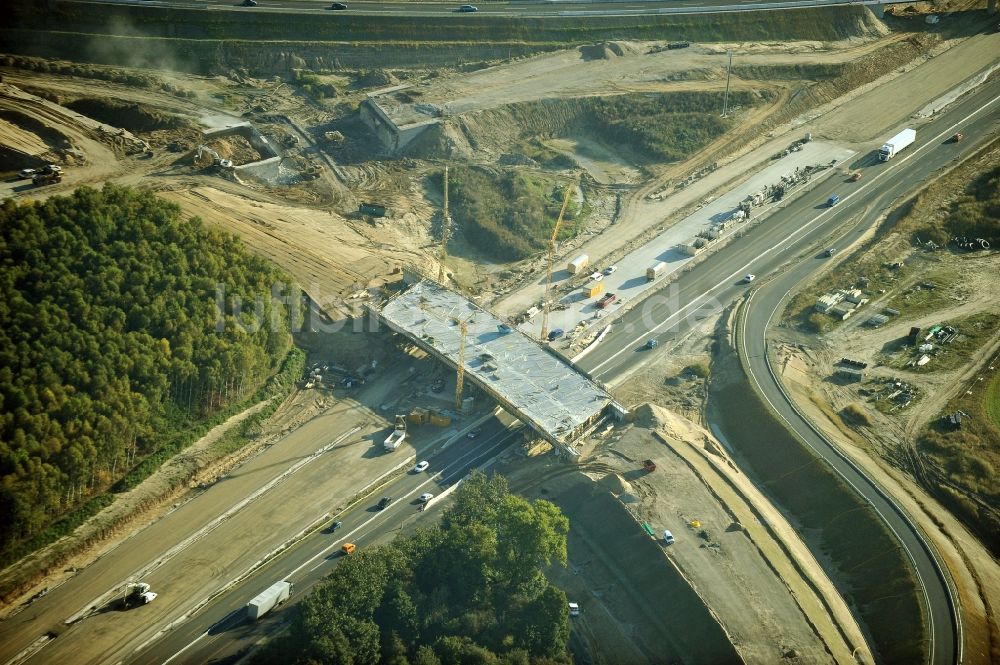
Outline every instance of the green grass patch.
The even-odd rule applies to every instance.
[[[964,278],[960,269],[956,267],[948,267],[935,269],[920,275],[919,280],[913,283],[893,296],[886,306],[903,312],[906,316],[913,317],[933,311],[953,302],[948,296],[955,286],[961,284]]]
[[[456,167],[449,172],[449,195],[452,217],[466,240],[477,252],[498,260],[519,260],[545,248],[553,230],[564,196],[564,183],[542,175],[520,171],[499,171],[476,167]],[[573,197],[567,207],[559,237],[564,239],[574,236],[583,211]],[[442,173],[432,177],[433,186],[443,188]]]
[[[1000,243],[1000,166],[995,166],[971,182],[963,195],[951,202],[944,222],[920,228],[915,235],[924,241],[931,240],[942,246],[948,245],[953,237],[984,238],[994,246]]]
[[[1000,372],[984,368],[983,373],[973,379],[966,389],[948,404],[943,414],[964,413],[960,429],[953,429],[945,420],[937,419],[917,438],[918,451],[928,462],[929,471],[925,476],[926,483],[949,507],[984,543],[994,555],[1000,555],[1000,481],[996,472],[1000,467]]]

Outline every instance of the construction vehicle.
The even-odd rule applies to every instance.
[[[46,165],[37,173],[33,175],[32,179],[33,185],[40,186],[61,182],[62,178],[62,171],[61,167],[54,165]]]
[[[293,584],[287,580],[275,583],[252,599],[247,605],[247,613],[250,619],[255,621],[274,608],[289,598],[292,591]]]
[[[915,129],[908,128],[903,130],[891,138],[879,148],[878,154],[880,161],[887,162],[898,153],[915,142],[916,136]]]
[[[589,263],[589,255],[583,254],[578,256],[568,263],[567,269],[570,274],[577,274],[583,271]]]
[[[395,426],[393,431],[384,441],[384,450],[387,452],[395,451],[401,444],[405,438],[406,434],[406,417],[403,415],[396,415],[395,422]]]
[[[356,549],[356,545],[352,543],[344,543],[341,549],[342,555],[349,555],[353,553]]]
[[[548,323],[550,308],[550,294],[555,246],[556,240],[563,221],[565,212],[573,189],[573,185],[567,185],[562,205],[551,235],[548,246],[547,271],[543,301],[543,317],[541,325],[540,340],[544,342],[548,337]],[[582,255],[573,260],[569,266],[570,273],[575,274],[584,268],[589,260],[586,255]]]
[[[147,604],[155,600],[158,594],[154,592],[150,591],[150,585],[142,582],[129,585],[124,601],[125,608],[134,607]]]
[[[666,269],[668,265],[664,262],[659,262],[652,266],[646,269],[646,275],[647,281],[653,281],[662,274]]]

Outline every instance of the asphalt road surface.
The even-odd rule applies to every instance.
[[[458,0],[451,2],[359,2],[355,0],[346,0],[347,10],[330,10],[331,2],[319,0],[258,0],[257,7],[242,7],[242,1],[224,0],[78,0],[102,4],[135,4],[166,7],[254,12],[274,12],[297,11],[327,12],[338,15],[360,14],[425,15],[441,15],[454,14],[467,20],[478,20],[472,17],[489,16],[522,16],[527,17],[550,16],[628,16],[664,13],[681,13],[697,9],[703,11],[725,11],[761,4],[764,0],[629,0],[588,2],[553,0],[546,2],[527,0],[523,2],[470,2],[477,8],[476,12],[458,12],[459,5],[468,3]],[[879,4],[873,0],[845,1],[815,0],[812,4],[820,6],[859,4]],[[803,0],[766,0],[772,3],[793,2],[801,5]]]
[[[878,163],[873,155],[861,156],[863,179],[851,184],[842,177],[830,178],[678,279],[674,293],[632,310],[614,325],[620,332],[612,334],[579,364],[604,381],[612,382],[637,368],[648,355],[662,350],[642,348],[649,338],[665,342],[686,332],[707,314],[717,312],[750,288],[739,351],[749,361],[752,376],[774,410],[815,450],[876,508],[908,553],[919,578],[930,616],[931,651],[929,662],[942,665],[961,662],[960,618],[941,568],[923,537],[898,507],[880,492],[876,484],[838,453],[793,407],[768,369],[765,334],[770,321],[791,291],[823,266],[826,247],[844,247],[873,225],[887,206],[963,154],[972,152],[1000,131],[1000,81],[994,81],[959,101],[934,121],[917,126],[917,142],[888,163]],[[833,209],[823,203],[835,192],[843,198]],[[956,144],[949,138],[960,130],[968,138]],[[742,276],[751,272],[758,276],[752,284],[743,283]]]
[[[973,151],[998,130],[1000,83],[996,79],[963,98],[932,121],[917,125],[917,141],[887,163],[878,162],[874,147],[856,157],[849,170],[862,171],[862,180],[850,183],[843,175],[831,176],[802,193],[798,193],[780,209],[685,272],[672,283],[613,322],[610,335],[577,363],[581,368],[605,383],[614,384],[639,367],[650,355],[664,350],[646,348],[647,340],[656,339],[661,345],[682,335],[704,319],[716,313],[773,274],[793,264],[801,264],[809,273],[825,260],[825,248],[845,246],[870,227],[884,209],[959,156]],[[967,135],[965,140],[955,144],[948,139],[958,130]],[[825,202],[835,193],[842,197],[839,204],[830,208]],[[749,284],[743,281],[746,274],[755,274],[755,281]]]
[[[276,558],[249,578],[223,593],[190,619],[182,623],[126,662],[147,665],[203,664],[234,656],[260,639],[261,635],[280,628],[287,608],[303,597],[314,584],[330,573],[342,558],[341,547],[346,541],[354,544],[360,549],[383,542],[420,522],[432,522],[436,520],[442,494],[473,469],[482,467],[522,436],[522,426],[516,423],[510,427],[495,417],[483,424],[474,439],[464,437],[427,459],[431,466],[422,473],[407,472],[342,513],[331,517],[327,526],[298,543],[287,553]],[[294,587],[291,599],[256,622],[250,622],[244,607],[252,598],[276,581],[292,580]],[[427,491],[435,495],[426,510],[421,511],[418,497]],[[379,510],[376,504],[383,495],[393,498],[387,509]],[[330,527],[338,520],[343,525],[333,532]],[[131,611],[142,612],[143,607]]]

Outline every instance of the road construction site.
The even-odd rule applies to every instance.
[[[493,63],[477,71],[420,67],[323,73],[338,96],[319,100],[277,77],[232,69],[208,76],[144,70],[176,92],[1,65],[0,134],[6,173],[0,198],[36,199],[107,181],[149,187],[213,227],[233,233],[294,276],[336,333],[299,335],[314,364],[349,368],[352,376],[375,360],[380,368],[359,391],[334,381],[294,393],[267,427],[267,435],[242,456],[199,459],[189,493],[169,493],[155,481],[128,498],[136,518],[77,552],[29,578],[4,571],[7,645],[0,662],[23,652],[26,635],[54,631],[59,652],[97,663],[110,656],[109,641],[136,648],[147,608],[166,623],[191,610],[176,599],[231,580],[255,563],[246,534],[264,529],[275,548],[393,471],[397,460],[374,454],[395,414],[415,408],[451,409],[456,376],[416,346],[354,326],[368,303],[383,304],[407,269],[447,274],[446,285],[508,322],[541,303],[548,265],[543,251],[519,262],[496,262],[462,235],[466,220],[454,219],[451,243],[441,244],[443,200],[431,178],[448,165],[468,164],[501,172],[522,172],[578,186],[586,209],[573,236],[558,242],[553,287],[558,298],[547,329],[577,330],[552,346],[571,358],[618,312],[677,277],[694,257],[682,250],[701,234],[718,233],[718,243],[738,242],[741,230],[782,202],[773,200],[750,209],[750,222],[735,217],[742,201],[808,168],[819,167],[786,195],[803,198],[823,179],[845,178],[889,136],[914,123],[913,108],[933,114],[955,88],[997,68],[998,37],[971,30],[961,34],[892,28],[872,16],[851,38],[836,42],[712,43],[667,50],[664,42],[616,41]],[[600,645],[612,644],[632,662],[665,662],[663,655],[690,656],[691,645],[668,639],[665,618],[690,608],[691,639],[703,638],[720,659],[748,662],[848,662],[854,649],[866,650],[864,630],[786,517],[741,474],[721,443],[704,428],[706,387],[690,368],[710,364],[717,319],[708,319],[612,390],[610,396],[641,415],[636,426],[611,425],[583,439],[579,469],[563,475],[547,443],[529,442],[506,454],[501,466],[524,495],[554,500],[571,517],[570,568],[551,573],[583,606],[573,641],[594,662],[619,663]],[[607,139],[569,108],[583,100],[628,94],[719,93],[726,89],[727,52],[734,51],[733,89],[760,96],[758,106],[732,109],[733,127],[687,158],[662,164],[643,156],[640,147]],[[103,612],[84,620],[100,624],[101,641],[60,625],[69,617],[55,587],[86,603],[124,581],[109,563],[125,556],[124,570],[139,571],[172,543],[180,542],[272,477],[271,467],[333,444],[327,455],[260,500],[261,511],[198,544],[184,564],[206,572],[172,588],[160,581],[156,603],[124,614]],[[832,416],[858,396],[823,379],[841,354],[869,360],[898,327],[867,332],[851,324],[834,329],[822,341],[791,327],[782,331],[782,371],[802,402],[861,449],[857,433]],[[944,553],[953,560],[979,646],[999,634],[991,599],[1000,597],[996,560],[956,522],[950,522]],[[396,154],[362,118],[361,104],[386,94],[406,95],[436,121]],[[895,442],[867,427],[863,454],[886,483],[904,484],[913,503],[926,501],[898,463],[898,450],[919,424],[880,413]],[[180,119],[181,124],[146,131],[84,116],[69,107],[82,99],[123,102]],[[460,441],[494,406],[485,391],[473,390],[475,406],[445,429],[415,428],[397,458],[408,460],[454,436]],[[925,315],[919,326],[988,310],[995,301],[996,253],[974,259],[976,280],[953,310]],[[910,378],[925,394],[922,412],[933,413],[969,368]],[[549,169],[535,159],[512,165],[508,155],[529,144],[567,156],[573,166]],[[15,172],[52,163],[63,165],[64,182],[35,188]],[[659,590],[637,602],[629,571],[649,568]],[[606,546],[609,536],[638,539],[627,564]],[[583,278],[611,266],[597,295],[580,298]],[[583,253],[591,268],[578,277],[561,269]],[[247,125],[273,149],[273,157],[235,128]],[[539,313],[520,328],[535,339],[543,328]],[[832,78],[788,74],[811,67],[835,72]],[[611,292],[618,300],[608,310],[595,308],[596,297]],[[646,456],[658,460],[654,475],[637,471]],[[930,511],[916,511],[927,530],[936,530]],[[645,271],[661,261],[668,267],[652,281]],[[590,505],[600,506],[603,524],[589,522]],[[666,528],[678,538],[669,548],[659,542]],[[886,261],[903,260],[902,239]],[[198,498],[209,485],[216,495],[212,504]],[[655,526],[656,539],[642,534],[643,522]],[[25,600],[52,587],[49,599]],[[373,202],[385,215],[363,212]],[[995,337],[975,352],[985,357]],[[266,169],[246,168],[272,157]],[[668,590],[685,595],[681,606]]]

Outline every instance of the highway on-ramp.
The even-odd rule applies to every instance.
[[[941,665],[961,662],[960,614],[941,563],[920,531],[880,488],[842,455],[795,408],[768,367],[766,332],[771,320],[790,293],[832,259],[824,257],[826,247],[844,247],[875,224],[888,205],[930,179],[957,158],[976,149],[1000,131],[1000,81],[995,80],[962,99],[930,123],[918,125],[918,143],[886,164],[864,157],[863,180],[849,184],[842,176],[831,178],[794,201],[740,238],[679,277],[675,285],[624,315],[614,326],[617,330],[578,363],[604,381],[614,382],[638,367],[648,354],[662,352],[662,346],[651,350],[643,348],[647,338],[664,342],[681,336],[708,315],[718,312],[750,289],[737,338],[740,355],[748,362],[751,378],[779,416],[877,510],[911,558],[927,604],[931,635],[929,662]],[[958,130],[966,134],[969,142],[955,143],[948,139]],[[823,204],[835,192],[843,201],[833,209]],[[743,283],[741,277],[750,272],[759,276],[752,284]]]

